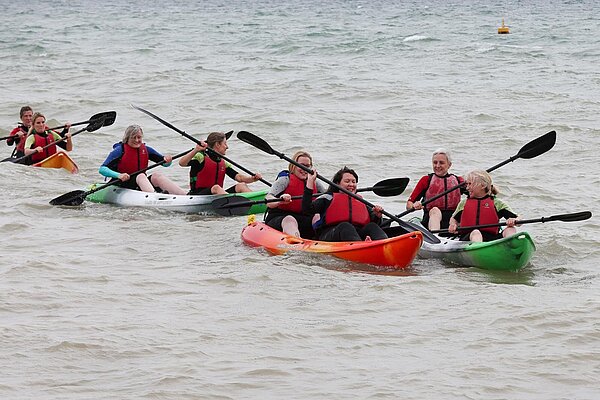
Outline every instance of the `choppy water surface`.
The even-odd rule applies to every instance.
[[[116,1],[28,2],[29,10],[19,3],[0,1],[4,21],[0,29],[0,129],[11,130],[24,103],[60,121],[84,121],[97,112],[116,110],[115,125],[75,137],[72,155],[82,169],[79,175],[1,164],[0,225],[4,241],[0,262],[0,395],[4,398],[64,399],[69,398],[397,398],[598,399],[597,380],[600,365],[599,226],[597,216],[583,223],[532,224],[527,227],[538,247],[532,263],[519,273],[494,273],[473,269],[447,268],[436,261],[416,260],[412,268],[402,272],[360,271],[344,261],[297,255],[274,257],[244,246],[238,236],[246,218],[224,219],[90,204],[74,209],[49,206],[50,199],[98,180],[97,168],[130,123],[142,124],[148,144],[166,153],[179,153],[194,144],[130,106],[133,102],[199,138],[214,130],[248,130],[267,140],[272,147],[288,155],[303,147],[313,154],[318,172],[329,177],[344,164],[354,167],[365,185],[390,177],[411,177],[410,191],[420,176],[430,171],[430,152],[442,146],[453,150],[455,173],[490,167],[518,153],[521,146],[553,129],[559,134],[554,149],[531,160],[519,159],[492,172],[505,200],[526,219],[585,210],[597,213],[599,177],[595,170],[600,142],[597,4],[593,2],[426,2],[358,1],[240,2]],[[228,156],[271,181],[286,163],[232,138]],[[408,192],[396,198],[366,197],[395,213],[402,211]],[[185,187],[187,170],[172,166],[164,172]],[[511,29],[511,35],[496,35],[502,17]]]

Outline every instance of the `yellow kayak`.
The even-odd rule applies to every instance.
[[[78,167],[72,159],[68,155],[66,152],[58,152],[37,163],[33,164],[34,167],[53,168],[62,168],[72,173],[76,173],[79,171]]]

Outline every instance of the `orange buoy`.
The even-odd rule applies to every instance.
[[[509,27],[507,26],[505,26],[504,19],[502,19],[502,26],[498,28],[498,34],[509,34]]]

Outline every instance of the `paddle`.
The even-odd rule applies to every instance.
[[[76,126],[90,123],[96,120],[103,119],[103,124],[99,127],[105,126],[109,126],[113,124],[116,118],[116,111],[108,111],[104,112],[98,113],[92,116],[89,120],[80,122],[72,123],[71,126]],[[46,131],[62,129],[67,126],[65,125],[55,127],[46,129]]]
[[[117,185],[123,181],[117,179],[90,190],[89,191],[77,190],[66,193],[53,199],[48,202],[52,205],[77,206],[82,204],[84,200],[88,195],[113,185]],[[131,179],[138,175],[156,167],[164,164],[167,162],[163,161],[156,163],[138,171],[129,174]],[[172,157],[172,161],[187,154],[191,150],[187,150]]]
[[[168,122],[164,120],[152,113],[140,107],[131,104],[132,107],[148,115],[185,137],[191,140],[197,144],[201,145],[201,142],[192,136],[174,126]],[[243,171],[252,176],[256,175],[255,173],[236,163],[230,159],[210,148],[205,149],[209,154],[211,153],[229,162]],[[259,180],[268,186],[273,186],[268,182],[262,178]],[[233,131],[227,133],[229,134],[233,134]]]
[[[554,221],[571,222],[586,220],[592,217],[592,213],[589,211],[584,211],[568,214],[564,214],[556,215],[534,219],[518,220],[517,223],[519,225],[531,223],[542,223]],[[457,228],[460,230],[475,229],[490,227],[498,227],[506,225],[506,221],[497,223],[461,227]],[[448,232],[448,229],[442,229],[440,230],[436,230],[430,231],[433,233],[444,233]]]
[[[216,199],[211,204],[219,214],[225,216],[246,215],[252,206],[258,204],[264,204],[282,201],[278,198],[258,200],[250,201],[241,196],[228,196]],[[375,186],[364,188],[358,188],[357,192],[373,191],[377,195],[384,197],[399,195],[405,190],[409,182],[409,178],[392,178],[378,182]],[[298,196],[292,196],[291,199],[300,199],[304,196],[300,195]],[[312,196],[318,196],[323,193],[316,193]]]
[[[104,112],[93,115],[89,120],[75,123],[71,124],[71,126],[75,126],[79,125],[88,124],[95,120],[98,120],[104,117],[102,126],[109,126],[113,124],[116,118],[116,111],[109,111],[108,112]],[[55,127],[46,129],[46,131],[62,129],[66,127],[65,125]],[[4,137],[0,137],[0,141],[7,140],[16,136],[10,135]],[[232,131],[229,133],[230,135],[234,132]]]
[[[236,135],[239,139],[269,154],[275,155],[282,159],[287,161],[310,174],[314,173],[312,170],[284,155],[284,154],[273,149],[267,142],[251,133],[246,131],[241,131]],[[382,210],[382,214],[393,220],[406,230],[410,232],[420,230],[423,234],[424,239],[432,243],[439,243],[440,240],[426,229],[400,219],[384,210]],[[372,208],[374,207],[374,205],[361,197],[343,188],[317,173],[316,177],[333,187],[353,198]]]
[[[550,150],[555,145],[556,139],[556,131],[551,131],[533,140],[522,147],[517,154],[502,162],[485,170],[489,173],[503,166],[508,163],[520,158],[529,159],[536,157]],[[423,206],[455,190],[457,190],[466,185],[466,181],[460,184],[450,188],[422,202]],[[400,218],[416,210],[412,208],[396,215],[396,217]]]
[[[88,126],[71,134],[71,138],[85,131],[92,132],[97,130],[104,126],[104,118],[96,119],[90,121]],[[18,163],[36,154],[35,152],[18,158],[9,157],[0,161],[1,162],[12,161],[10,162]],[[67,140],[67,137],[64,137],[59,140],[57,140],[41,148],[44,150],[63,141]]]

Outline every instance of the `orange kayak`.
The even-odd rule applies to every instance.
[[[79,170],[77,166],[73,160],[69,157],[67,153],[63,152],[58,152],[37,163],[32,165],[36,167],[51,168],[62,168],[72,173],[77,173]]]
[[[243,230],[241,235],[244,242],[253,247],[261,247],[275,255],[280,255],[290,251],[298,251],[324,254],[350,261],[381,266],[392,267],[400,269],[409,266],[416,256],[423,241],[422,233],[417,231],[386,239],[366,242],[329,242],[304,239],[288,235],[276,230],[261,222],[250,222]]]

